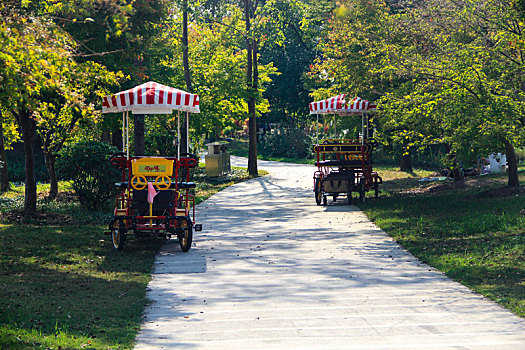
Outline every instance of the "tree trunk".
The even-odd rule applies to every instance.
[[[519,187],[518,168],[517,159],[514,147],[511,143],[507,141],[506,144],[506,155],[508,167],[508,187]]]
[[[251,37],[251,23],[250,23],[252,8],[251,0],[244,0],[245,20],[247,55],[247,69],[246,71],[248,95],[248,107],[249,121],[248,125],[249,141],[248,171],[251,176],[258,176],[257,161],[257,148],[256,125],[255,98],[253,88],[254,84],[253,79],[255,76],[253,67],[254,47],[253,48],[254,41]]]
[[[192,92],[191,77],[189,67],[189,56],[188,49],[189,51],[188,36],[188,0],[183,0],[182,6],[183,14],[182,42],[183,63],[184,77],[186,85],[188,92]]]
[[[134,156],[141,156],[145,155],[145,141],[144,114],[136,114],[132,117],[134,117]]]
[[[183,17],[182,40],[182,51],[183,65],[184,77],[186,85],[187,92],[192,93],[191,74],[190,76],[189,58],[188,29],[188,0],[183,0],[182,5]],[[181,153],[190,152],[187,148],[188,141],[187,138],[187,129],[190,126],[186,124],[186,114],[182,113],[181,133],[180,137],[180,143]]]
[[[57,156],[46,153],[45,156],[45,162],[46,166],[49,176],[50,186],[50,190],[49,194],[48,199],[52,200],[56,199],[56,197],[58,194],[58,180],[55,165],[56,157]]]
[[[455,160],[452,172],[453,174],[454,182],[454,186],[458,188],[462,188],[466,186],[465,185],[464,178],[465,180],[464,174],[461,168],[457,163]]]
[[[409,152],[409,151],[404,148],[403,151],[403,153],[401,157],[400,165],[400,169],[401,171],[412,172],[413,170],[411,160],[411,156]]]
[[[36,212],[37,192],[35,172],[34,149],[34,145],[36,129],[36,122],[31,116],[30,112],[26,110],[20,110],[19,113],[13,112],[13,114],[17,117],[22,133],[25,161],[25,187],[24,210],[26,214],[31,214]]]
[[[464,174],[462,170],[458,164],[455,153],[453,152],[451,147],[449,144],[445,144],[445,149],[448,159],[452,161],[452,176],[454,179],[454,186],[457,188],[461,188],[465,187],[464,178]]]
[[[116,131],[111,133],[111,145],[115,147],[122,151],[123,149],[122,134],[122,130],[120,129]]]
[[[7,159],[4,142],[3,125],[3,115],[0,109],[0,193],[10,190],[10,186],[8,172]]]
[[[250,102],[249,106],[251,107],[249,119],[250,140],[249,145],[249,157],[254,160],[251,164],[249,161],[248,171],[250,175],[254,176],[258,176],[257,159],[257,130],[256,107],[256,94],[258,90],[258,52],[257,43],[255,39],[252,42],[252,55],[253,53],[252,65],[253,75],[252,92],[254,95],[250,96]]]

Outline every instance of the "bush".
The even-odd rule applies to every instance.
[[[235,128],[231,126],[228,126],[223,129],[223,135],[228,137],[232,137],[235,131]]]
[[[73,188],[77,194],[82,205],[89,209],[95,209],[103,205],[107,204],[108,200],[116,195],[117,191],[113,183],[119,180],[120,171],[110,164],[110,156],[118,151],[118,149],[106,143],[95,141],[83,141],[64,148],[60,153],[57,163],[57,172],[62,180],[72,180],[73,184]]]
[[[306,158],[311,155],[312,142],[309,136],[301,129],[289,129],[287,130],[283,130],[278,134],[266,134],[259,143],[258,148],[262,155],[270,157],[283,157],[299,159]]]

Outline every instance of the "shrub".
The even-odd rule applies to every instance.
[[[62,180],[72,180],[74,190],[77,194],[82,205],[89,209],[95,209],[103,205],[107,204],[108,200],[116,195],[116,189],[114,184],[119,178],[119,172],[109,161],[112,154],[118,152],[118,149],[106,143],[95,141],[83,141],[64,148],[60,153],[57,163],[57,172]]]
[[[230,126],[226,126],[223,130],[223,135],[226,136],[230,137],[233,136],[233,135],[235,131],[234,127]]]
[[[291,129],[287,130],[283,130],[278,134],[266,134],[259,143],[258,148],[262,155],[270,157],[283,157],[300,159],[301,158],[306,158],[311,155],[312,142],[309,136],[301,129]]]

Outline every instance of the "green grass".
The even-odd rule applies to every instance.
[[[146,287],[150,279],[150,269],[161,242],[152,241],[147,244],[132,239],[124,252],[116,252],[110,246],[101,226],[69,226],[1,225],[0,230],[1,247],[0,255],[0,310],[0,348],[49,348],[76,349],[89,344],[90,348],[100,349],[113,348],[130,348],[137,332],[146,301],[145,297]]]
[[[451,183],[419,183],[417,174],[406,174],[386,169],[379,169],[379,173],[383,176],[385,193],[377,200],[371,200],[362,206],[367,216],[418,258],[442,271],[455,280],[499,303],[521,317],[525,317],[525,236],[524,193],[518,193],[506,196],[489,196],[488,189],[496,189],[491,193],[504,192],[506,183],[506,175],[495,175],[478,177],[474,180],[468,180],[465,189],[455,189]],[[525,174],[521,173],[520,180],[525,180]]]
[[[130,234],[124,251],[118,252],[112,248],[108,236],[104,235],[105,225],[112,216],[111,205],[94,212],[87,211],[80,206],[68,183],[61,183],[58,201],[50,202],[45,199],[49,185],[39,185],[38,214],[29,219],[23,219],[22,214],[24,187],[16,187],[0,196],[0,255],[0,349],[131,349],[140,326],[143,311],[147,303],[146,296],[147,285],[151,279],[151,271],[155,256],[163,242],[159,240],[137,240]],[[206,182],[203,168],[195,172],[194,180],[198,183],[196,194],[198,203],[230,185],[250,178],[245,170],[234,167],[230,181],[216,184]]]

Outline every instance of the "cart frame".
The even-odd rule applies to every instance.
[[[367,192],[373,190],[376,198],[379,194],[379,185],[382,184],[382,179],[377,172],[373,171],[371,156],[374,144],[369,137],[369,126],[368,111],[375,110],[376,106],[365,100],[355,98],[347,102],[344,93],[325,100],[310,103],[310,114],[317,114],[317,144],[313,147],[316,154],[316,163],[317,169],[314,173],[314,191],[316,205],[327,205],[327,197],[331,196],[335,202],[342,193],[348,198],[348,204],[352,204],[354,192],[357,192],[361,203],[365,202]],[[319,141],[319,115],[326,115],[333,114],[337,116],[343,116],[362,115],[362,131],[360,139],[327,139]]]
[[[202,231],[202,225],[195,222],[195,196],[193,192],[196,186],[190,179],[190,169],[198,167],[198,157],[189,153],[181,153],[180,143],[181,135],[181,112],[185,112],[186,134],[186,149],[189,149],[189,113],[199,113],[199,96],[153,82],[149,82],[104,98],[103,105],[103,113],[122,112],[122,143],[123,151],[111,156],[111,164],[121,170],[121,181],[114,184],[119,190],[113,217],[108,225],[113,247],[118,250],[122,250],[128,233],[132,231],[137,238],[148,237],[160,237],[168,240],[172,235],[176,235],[182,250],[187,251],[192,247],[193,231]],[[177,156],[156,157],[140,156],[131,156],[129,145],[129,111],[133,114],[170,114],[177,110],[177,134],[175,142],[177,143]]]

